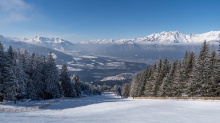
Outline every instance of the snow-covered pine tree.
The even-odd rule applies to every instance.
[[[1,42],[0,43],[0,101],[3,101],[3,93],[4,95],[3,91],[4,81],[4,76],[3,76],[5,71],[6,63],[6,59],[5,55],[4,48]]]
[[[32,82],[31,75],[31,71],[30,67],[31,67],[30,57],[28,51],[24,49],[21,56],[21,60],[23,67],[25,73],[27,78],[26,85],[25,84],[26,88],[26,98],[29,99],[30,98],[31,90],[32,92],[31,87]]]
[[[75,89],[74,91],[72,84],[71,86],[71,81],[70,76],[69,76],[67,67],[65,63],[63,63],[62,66],[62,68],[60,72],[60,83],[62,91],[62,95],[65,97],[72,97],[76,96]]]
[[[183,95],[185,95],[186,96],[188,92],[188,88],[187,90],[189,83],[190,78],[189,80],[189,78],[192,71],[193,64],[194,58],[194,54],[192,51],[191,53],[188,51],[186,51],[186,52],[183,59],[181,67],[181,76],[179,81],[182,94]]]
[[[198,55],[195,59],[195,64],[193,68],[192,77],[190,78],[192,78],[190,82],[190,86],[191,96],[206,96],[207,91],[208,83],[207,84],[208,79],[210,76],[208,73],[208,72],[210,68],[210,62],[209,51],[209,47],[205,40],[202,46]]]
[[[41,97],[45,100],[46,99],[45,95],[47,86],[46,85],[46,81],[45,83],[46,77],[46,63],[45,59],[46,59],[44,55],[41,54],[40,59],[41,62],[40,62],[42,70],[41,68],[42,80],[41,86],[40,84],[39,87],[41,90]]]
[[[138,80],[136,82],[136,95],[137,97],[144,96],[142,94],[144,90],[144,85],[145,81],[144,83],[145,78],[144,78],[146,74],[146,71],[144,70],[142,71],[137,73],[137,78]]]
[[[163,62],[163,63],[159,77],[159,86],[158,84],[159,88],[157,92],[157,96],[160,96],[158,97],[162,96],[164,87],[163,86],[167,85],[165,83],[167,83],[166,80],[167,82],[167,77],[166,76],[168,75],[170,68],[170,64],[168,59],[166,57]],[[165,79],[163,78],[165,78],[166,78],[165,81],[162,81]],[[164,84],[166,85],[161,84],[163,83],[164,82]]]
[[[169,83],[168,76],[164,77],[164,78],[160,87],[159,90],[158,96],[161,97],[167,97],[169,93],[167,91]]]
[[[162,82],[161,77],[161,71],[163,64],[162,60],[160,57],[157,65],[156,68],[156,69],[154,73],[154,78],[156,79],[152,82],[154,83],[153,86],[153,96],[156,97],[160,86]]]
[[[192,76],[193,68],[195,65],[195,57],[193,51],[190,53],[189,51],[188,56],[188,58],[187,65],[183,67],[182,65],[181,73],[183,72],[186,74],[181,74],[182,76],[181,75],[181,79],[180,82],[181,80],[182,91],[182,95],[185,96],[190,96],[191,94],[190,88],[189,90],[191,84],[190,84],[193,79]],[[186,71],[187,69],[187,72],[184,72]],[[184,70],[185,68],[185,71]]]
[[[28,76],[25,72],[24,67],[24,65],[22,61],[22,55],[20,50],[18,49],[17,53],[16,58],[16,63],[15,72],[18,82],[19,88],[18,86],[17,92],[19,93],[17,97],[19,99],[27,98],[27,92],[26,94],[27,90],[26,84],[28,81]],[[16,52],[14,52],[15,53],[16,55]]]
[[[43,67],[42,69],[41,62],[40,57],[39,57],[38,53],[33,53],[32,58],[31,56],[32,60],[32,66],[31,70],[32,70],[31,74],[32,72],[31,76],[33,87],[34,87],[33,90],[31,94],[31,98],[36,100],[37,99],[38,101],[42,93],[42,89],[41,86],[43,84],[42,80],[43,76],[42,73],[41,74]]]
[[[182,96],[182,89],[180,85],[181,71],[181,60],[179,60],[176,66],[176,68],[173,76],[174,78],[173,77],[173,82],[171,83],[170,96],[174,97],[178,96]]]
[[[80,81],[78,76],[77,73],[73,73],[75,74],[69,78],[71,78],[71,83],[73,86],[73,91],[75,91],[76,95],[74,96],[79,96],[81,94]],[[92,87],[91,89],[93,89]]]
[[[18,82],[15,72],[16,64],[15,57],[14,59],[15,54],[14,54],[12,46],[10,45],[6,53],[6,72],[4,74],[5,79],[4,84],[3,93],[4,91],[4,99],[9,100],[14,98],[18,95],[17,91],[19,84],[18,86]]]
[[[131,83],[130,86],[130,88],[129,95],[133,97],[133,96],[136,97],[137,95],[137,86],[138,76],[138,72],[132,79],[130,83]]]
[[[220,52],[218,56],[217,54],[217,59],[216,64],[213,71],[215,80],[214,79],[215,83],[214,85],[214,89],[213,92],[214,90],[213,96],[215,97],[219,97],[220,95]],[[218,51],[220,51],[219,49]]]
[[[217,73],[216,69],[218,69],[217,62],[218,62],[218,58],[216,52],[214,48],[214,46],[212,46],[212,50],[210,54],[210,68],[208,72],[209,78],[208,76],[207,85],[206,89],[207,87],[207,92],[206,96],[210,97],[214,97],[216,96],[215,93],[217,88],[215,87],[218,87],[217,81],[216,81],[218,77],[217,78]]]
[[[122,86],[122,92],[121,92],[123,97],[125,97],[125,98],[129,96],[129,84],[128,83],[124,83]]]
[[[171,95],[171,88],[172,90],[171,86],[173,82],[174,77],[174,73],[176,68],[177,61],[176,60],[172,60],[174,61],[172,62],[170,70],[166,77],[163,79],[163,82],[160,88],[161,91],[160,96],[162,97],[166,97],[166,96],[170,97]]]
[[[154,96],[154,90],[153,90],[155,86],[155,82],[156,78],[155,79],[156,74],[155,76],[156,72],[157,66],[156,62],[150,69],[149,74],[149,78],[145,86],[145,96],[150,97]],[[131,91],[131,88],[130,89]]]
[[[145,89],[147,82],[149,79],[151,72],[149,66],[147,66],[147,69],[143,71],[143,76],[142,74],[143,80],[142,78],[143,82],[143,85],[141,89],[141,95],[144,96],[145,94],[145,90],[147,89]]]
[[[180,77],[181,85],[182,83],[184,87],[184,82],[183,81],[187,82],[184,80],[188,79],[188,63],[189,59],[188,61],[189,57],[189,51],[186,51],[184,57],[182,61],[181,70],[181,79]]]
[[[46,91],[45,98],[47,99],[61,97],[61,92],[59,82],[59,74],[54,60],[52,54],[51,50],[48,55],[47,61],[46,64],[46,73],[45,77],[46,76],[45,80],[46,86],[47,87],[45,93]]]

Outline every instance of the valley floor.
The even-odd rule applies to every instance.
[[[219,113],[220,115],[220,102],[216,101],[215,102],[209,101],[192,101],[170,100],[162,100],[140,99],[132,99],[116,98],[113,93],[103,93],[103,95],[90,97],[71,99],[66,99],[58,102],[46,108],[33,111],[21,112],[14,112],[16,113],[8,112],[0,113],[0,123],[13,123],[17,122],[24,123],[34,122],[39,123],[51,122],[62,123],[70,122],[81,123],[89,122],[90,123],[127,123],[209,123],[218,123],[220,120]]]

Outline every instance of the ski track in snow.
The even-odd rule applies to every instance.
[[[70,122],[83,123],[87,122],[92,123],[148,123],[218,123],[220,120],[219,113],[220,115],[220,102],[204,101],[192,101],[170,100],[163,100],[141,99],[132,99],[116,98],[113,93],[103,93],[103,95],[83,98],[70,99],[66,99],[58,102],[46,108],[33,111],[9,113],[4,112],[0,114],[0,123],[13,123],[17,122],[22,123],[37,123],[41,122],[42,123],[49,122],[66,123]]]

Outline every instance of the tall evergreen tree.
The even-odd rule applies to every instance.
[[[19,84],[18,86],[18,82],[15,72],[16,65],[15,56],[12,46],[10,45],[6,53],[6,58],[7,62],[6,63],[6,72],[4,74],[5,79],[4,84],[3,93],[4,91],[4,99],[9,100],[9,99],[13,99],[18,95],[17,91]]]
[[[202,46],[198,55],[195,59],[195,64],[193,68],[192,77],[190,84],[191,97],[192,96],[206,96],[208,84],[208,78],[210,78],[208,72],[210,68],[210,62],[209,51],[209,47],[205,40]]]
[[[153,95],[152,96],[156,97],[157,95],[158,89],[159,91],[160,84],[162,81],[161,80],[161,76],[160,78],[161,72],[160,74],[162,66],[163,65],[162,60],[160,57],[159,60],[155,70],[154,75],[155,80],[153,82],[153,88],[152,92],[153,90]]]
[[[170,95],[173,96],[183,96],[181,95],[182,93],[182,89],[180,81],[181,75],[181,60],[179,60],[176,67],[175,66],[175,71],[173,76],[174,78],[173,77],[173,82],[171,84],[171,88],[170,91],[171,89]]]
[[[69,78],[71,78],[71,82],[73,86],[73,92],[75,89],[76,96],[79,96],[81,94],[80,81],[78,76],[77,73],[73,73],[75,74]]]
[[[4,74],[6,66],[6,59],[4,51],[4,48],[1,42],[0,43],[0,101],[3,101],[3,95],[4,81]]]
[[[149,74],[149,78],[145,86],[145,96],[150,97],[154,96],[154,92],[156,92],[154,90],[156,78],[155,79],[156,75],[157,64],[155,63],[150,69]]]
[[[172,62],[170,70],[166,77],[164,78],[162,84],[160,88],[161,92],[160,90],[160,96],[164,97],[167,96],[171,96],[172,86],[173,81],[176,68],[177,62],[176,60],[172,60],[174,61]]]
[[[164,86],[168,85],[164,83],[167,83],[167,76],[169,72],[170,68],[170,64],[168,59],[166,57],[163,62],[163,63],[160,73],[159,80],[160,82],[158,86],[159,86],[158,93],[157,91],[157,96],[161,96],[163,94],[163,90]]]
[[[65,97],[72,97],[76,96],[75,90],[74,90],[72,85],[71,84],[70,75],[69,77],[68,70],[66,64],[63,63],[62,66],[62,68],[60,72],[60,82],[62,90],[62,95]]]
[[[26,84],[25,82],[26,86],[25,84],[26,88],[26,98],[28,98],[29,100],[32,89],[31,86],[32,82],[31,75],[31,65],[30,58],[29,54],[27,50],[23,50],[21,57],[21,61],[23,66],[23,69],[26,75],[27,79]]]
[[[54,60],[52,54],[51,50],[48,55],[47,61],[46,64],[47,64],[46,71],[47,75],[46,73],[45,83],[47,87],[45,93],[46,91],[45,97],[46,95],[46,99],[55,98],[60,97],[61,96],[61,92],[59,84],[59,74]]]
[[[123,97],[128,97],[129,95],[129,84],[128,83],[124,83],[122,86],[122,92],[121,92]]]

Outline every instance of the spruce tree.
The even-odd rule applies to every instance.
[[[69,78],[71,78],[71,83],[73,86],[73,91],[75,91],[75,96],[79,96],[81,94],[80,81],[78,76],[77,73],[73,73],[75,74]],[[91,88],[92,90],[95,88]]]
[[[123,97],[125,97],[125,98],[129,96],[129,84],[128,83],[124,83],[122,86],[122,92],[121,92]]]
[[[166,76],[168,75],[170,68],[170,66],[169,61],[166,57],[163,62],[163,63],[160,73],[159,80],[160,84],[159,82],[159,88],[157,94],[157,96],[161,96],[163,93],[163,91],[165,87],[167,84],[164,83],[167,83],[167,77]]]
[[[190,86],[191,96],[207,96],[208,82],[208,78],[210,78],[210,74],[209,76],[208,72],[210,68],[210,62],[209,51],[209,47],[205,40],[202,46],[198,55],[195,59],[195,65],[194,65],[191,79]]]
[[[171,96],[172,86],[171,86],[173,82],[174,76],[175,73],[174,73],[176,69],[176,67],[177,61],[175,60],[174,59],[171,65],[170,71],[169,72],[163,80],[162,84],[160,88],[161,92],[160,90],[160,96],[164,97],[169,96],[170,97]]]
[[[154,75],[155,80],[153,82],[153,96],[156,97],[157,95],[158,89],[159,91],[160,83],[162,82],[161,79],[160,74],[161,76],[161,70],[163,63],[162,64],[162,60],[160,57],[159,60],[155,70]]]
[[[154,92],[156,92],[154,90],[156,78],[155,79],[156,75],[157,64],[155,63],[150,69],[149,74],[149,78],[145,86],[145,96],[150,97],[154,96]]]
[[[4,48],[1,42],[0,43],[0,101],[3,101],[3,97],[4,91],[3,93],[4,85],[4,80],[5,82],[4,78],[4,74],[6,67],[6,59],[5,55]]]
[[[75,96],[75,92],[72,85],[71,84],[70,75],[69,77],[68,70],[65,63],[63,63],[62,66],[62,68],[60,72],[60,83],[62,91],[62,95],[65,97],[73,97]]]
[[[17,92],[19,93],[17,97],[19,99],[23,98],[27,98],[27,92],[26,94],[27,90],[26,84],[28,81],[28,75],[26,74],[24,69],[25,69],[24,65],[22,61],[22,55],[20,50],[18,48],[18,51],[13,53],[17,54],[15,58],[16,58],[16,61],[15,74],[16,75],[19,87],[18,86]]]
[[[31,75],[32,83],[33,87],[31,95],[32,99],[37,99],[39,100],[41,93],[42,95],[42,90],[41,85],[43,84],[42,80],[43,76],[41,72],[42,72],[42,68],[40,58],[38,54],[39,53],[33,53],[32,58],[32,69],[31,67],[32,72],[31,72],[32,74]]]
[[[3,91],[4,95],[4,99],[8,100],[13,99],[18,95],[17,91],[19,84],[18,86],[18,82],[15,72],[16,66],[16,62],[14,56],[15,56],[12,46],[10,45],[6,53],[6,73],[5,71],[4,76],[5,78]]]
[[[32,90],[31,89],[32,80],[31,77],[31,66],[30,57],[28,51],[24,49],[21,56],[21,60],[23,67],[25,73],[27,78],[26,85],[25,84],[26,88],[26,97],[27,99],[31,98],[30,95]]]
[[[46,88],[47,86],[45,93],[46,91],[45,97],[47,98],[45,99],[56,98],[61,97],[61,92],[59,82],[59,74],[54,60],[52,56],[52,52],[50,51],[48,55],[47,61],[46,63],[47,67],[46,68],[46,76],[45,80]]]
[[[171,90],[170,95],[173,97],[179,96],[178,97],[183,95],[181,95],[182,93],[182,89],[180,81],[181,75],[181,60],[179,60],[175,68],[175,71],[173,76],[174,78],[173,77],[173,82],[171,83],[171,87],[170,92]]]

